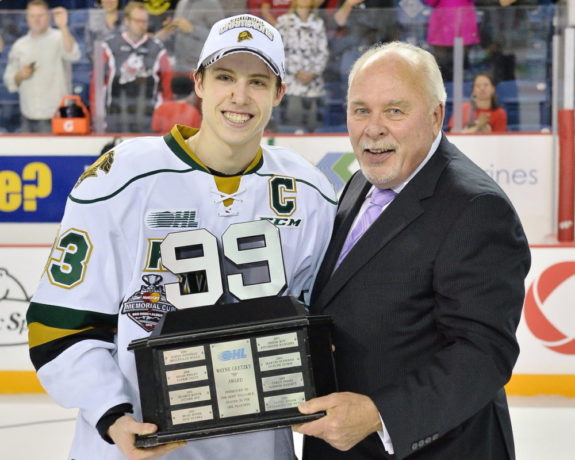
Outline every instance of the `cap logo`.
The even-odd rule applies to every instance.
[[[253,40],[253,36],[252,35],[249,31],[245,30],[239,33],[237,41],[240,42],[247,40]]]
[[[258,18],[250,16],[237,16],[232,19],[220,28],[219,33],[222,34],[232,29],[237,28],[249,28],[258,31],[267,37],[270,41],[274,41],[274,35],[272,31],[266,24],[264,21]]]

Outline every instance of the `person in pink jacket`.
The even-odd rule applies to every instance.
[[[429,44],[433,46],[433,52],[438,62],[445,81],[451,81],[453,78],[453,48],[455,38],[460,37],[463,39],[463,45],[466,47],[480,42],[478,30],[476,10],[475,11],[474,0],[424,0],[425,3],[433,7],[429,21],[427,40]]]
[[[467,62],[467,53],[468,47],[480,43],[480,38],[478,28],[477,17],[474,0],[422,0],[428,5],[433,7],[429,20],[427,42],[433,46],[433,53],[440,67],[444,81],[453,81],[453,50],[455,37],[461,37],[465,48],[465,62]],[[499,0],[499,4],[504,7],[513,3],[517,0]]]

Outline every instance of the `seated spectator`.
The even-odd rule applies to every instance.
[[[130,1],[124,9],[124,31],[114,35],[103,42],[105,99],[107,126],[107,132],[149,132],[154,108],[162,102],[172,98],[170,84],[172,73],[168,55],[161,41],[150,36],[147,31],[149,15],[147,10],[142,2]],[[93,85],[92,98],[98,97],[94,83]],[[91,100],[91,107],[96,107],[95,101]]]
[[[4,82],[9,92],[18,92],[22,117],[22,132],[51,133],[51,120],[63,97],[71,92],[71,63],[80,59],[80,50],[68,27],[68,14],[66,8],[60,7],[52,9],[53,20],[58,30],[50,27],[50,11],[47,3],[43,0],[32,0],[27,3],[26,20],[28,27],[28,33],[16,41],[10,50],[7,66],[4,73]]]
[[[200,112],[195,105],[194,83],[189,77],[183,75],[173,76],[171,83],[171,89],[174,96],[174,100],[166,101],[155,109],[152,120],[152,129],[155,133],[164,134],[170,131],[175,124],[180,124],[199,129],[202,118]]]
[[[271,24],[277,27],[277,21],[280,16],[288,12],[292,0],[248,0],[248,8],[250,9],[250,13],[259,16]]]
[[[318,112],[319,99],[324,95],[324,85],[323,72],[327,64],[329,53],[324,21],[317,13],[316,0],[292,0],[289,12],[278,17],[277,28],[281,35],[284,43],[286,62],[286,76],[287,90],[284,98],[285,104],[285,114],[282,122],[286,124],[303,127],[308,131],[313,131],[319,123]]]
[[[173,36],[173,55],[175,59],[174,70],[179,73],[192,72],[195,68],[205,40],[213,24],[224,17],[224,12],[218,0],[179,0],[172,18],[168,19],[160,30],[156,33],[156,37],[166,44]]]
[[[220,2],[224,12],[224,16],[228,17],[241,14],[248,12],[248,0],[226,0]]]
[[[121,13],[119,9],[119,0],[100,0],[100,4],[101,8],[90,9],[89,11],[85,34],[86,38],[86,51],[89,58],[93,59],[94,46],[97,41],[102,42],[115,33],[119,33],[121,25]]]
[[[472,95],[472,101],[462,103],[462,133],[495,132],[503,132],[507,131],[507,114],[504,108],[499,106],[496,95],[496,89],[492,78],[486,74],[477,74],[473,80]],[[449,130],[453,129],[454,121],[453,115],[448,124]]]
[[[331,81],[346,81],[351,66],[364,50],[376,43],[396,40],[399,36],[399,26],[397,20],[397,10],[395,6],[395,0],[341,0],[339,7],[330,19],[328,29],[334,31],[334,36],[329,39],[330,53],[330,60],[327,71],[327,77]]]

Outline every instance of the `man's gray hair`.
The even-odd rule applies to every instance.
[[[422,73],[421,79],[426,93],[429,97],[431,105],[434,106],[438,103],[445,105],[447,97],[441,73],[436,60],[432,54],[422,48],[403,42],[396,41],[392,42],[375,45],[367,50],[356,60],[351,69],[348,80],[348,91],[355,76],[367,61],[373,58],[388,54],[395,54],[404,58],[413,65]]]

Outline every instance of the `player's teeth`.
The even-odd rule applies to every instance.
[[[250,118],[249,115],[241,114],[226,112],[224,115],[227,119],[233,122],[238,123],[242,123],[246,121]]]

